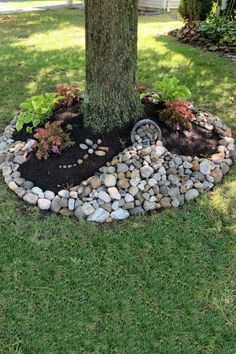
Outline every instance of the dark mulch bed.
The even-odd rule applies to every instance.
[[[52,155],[46,160],[38,160],[34,153],[27,162],[20,166],[20,173],[25,179],[33,182],[44,190],[48,189],[57,192],[62,189],[71,187],[79,184],[96,173],[99,168],[103,166],[126,147],[131,144],[130,135],[133,125],[132,123],[120,129],[115,129],[104,134],[94,134],[84,126],[82,114],[77,114],[79,107],[78,103],[70,109],[55,112],[52,119],[60,119],[63,115],[67,117],[66,122],[72,125],[71,139],[76,142],[74,146],[65,150],[61,155]],[[202,157],[216,152],[218,139],[217,135],[197,126],[193,126],[193,130],[186,135],[181,132],[174,132],[166,127],[163,123],[158,120],[158,110],[162,109],[161,105],[149,104],[151,105],[144,105],[146,115],[156,121],[159,125],[162,131],[163,136],[162,140],[165,147],[171,152],[176,154]],[[97,139],[102,139],[102,146],[108,146],[109,150],[106,156],[99,157],[93,154],[81,165],[69,168],[59,168],[59,165],[73,165],[86,153],[79,148],[79,144],[84,142],[87,137],[96,143]],[[14,140],[26,141],[31,135],[23,130],[14,134]]]

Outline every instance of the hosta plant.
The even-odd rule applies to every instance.
[[[236,21],[231,20],[230,18],[226,16],[222,16],[215,14],[211,15],[206,21],[200,24],[199,31],[207,37],[211,39],[216,43],[232,45],[236,45]]]
[[[34,128],[35,128],[47,120],[50,116],[57,103],[65,97],[59,95],[55,93],[45,93],[45,94],[29,98],[24,102],[20,106],[21,112],[17,120],[16,127],[17,131],[20,131],[25,124],[27,126],[26,131],[30,134]]]
[[[46,123],[44,128],[37,128],[34,136],[37,142],[37,148],[36,155],[38,159],[47,159],[51,153],[56,154],[60,154],[65,148],[73,145],[74,143],[70,138],[69,134],[63,131],[62,127],[56,122],[48,123],[50,122]]]
[[[69,84],[63,83],[65,84],[58,84],[55,89],[55,92],[59,95],[64,97],[64,99],[59,102],[58,106],[61,107],[70,107],[73,103],[77,101],[78,95],[78,94],[80,91],[80,89],[73,86]]]
[[[180,100],[175,100],[171,101],[166,101],[164,110],[160,113],[160,118],[165,124],[169,126],[174,130],[191,130],[192,126],[191,122],[195,119],[195,116],[189,108],[192,103],[190,102],[184,102]]]
[[[171,77],[173,78],[165,78],[161,81],[157,83],[158,95],[160,100],[173,100],[178,99],[185,100],[190,98],[191,94],[190,90],[185,85],[181,85],[179,81],[176,77]]]

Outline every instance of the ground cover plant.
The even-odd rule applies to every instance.
[[[226,181],[211,194],[203,197],[194,205],[187,205],[183,209],[149,217],[141,217],[118,225],[98,227],[51,215],[46,216],[20,202],[2,186],[0,190],[0,230],[2,280],[1,285],[1,332],[0,336],[2,352],[16,353],[49,352],[91,352],[106,353],[111,351],[133,353],[165,352],[170,353],[233,352],[235,346],[233,296],[233,260],[235,229],[235,167]],[[72,82],[84,87],[84,35],[82,14],[58,11],[5,17],[5,22],[1,27],[1,101],[1,128],[5,125],[16,111],[19,104],[25,98],[44,91],[58,82]],[[191,89],[194,104],[206,107],[216,113],[235,129],[235,111],[234,100],[236,68],[234,63],[230,63],[211,54],[178,44],[166,37],[157,37],[157,31],[167,25],[172,28],[177,25],[170,18],[140,18],[139,65],[139,79],[149,87],[153,87],[163,73],[170,73]],[[66,40],[58,43],[58,34]]]

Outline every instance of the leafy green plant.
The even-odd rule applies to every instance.
[[[189,98],[190,98],[191,94],[190,90],[184,85],[180,85],[180,84],[179,80],[175,77],[171,78],[164,78],[162,81],[158,82],[157,86],[159,99],[164,100],[169,100],[180,99],[185,100]]]
[[[206,21],[200,24],[199,31],[204,34],[209,38],[220,44],[232,44],[232,45],[236,44],[236,21],[231,20],[230,18],[224,15],[222,15],[212,14]]]
[[[206,19],[210,12],[212,8],[214,1],[215,0],[181,0],[179,7],[179,11],[184,20],[189,21],[203,21]]]
[[[191,104],[191,102],[184,102],[180,100],[173,100],[175,101],[170,101],[166,102],[164,110],[160,113],[160,118],[166,125],[171,127],[174,130],[192,130],[192,126],[191,122],[196,118],[192,112],[189,108]]]
[[[67,147],[69,147],[73,145],[74,144],[73,140],[72,142],[68,133],[64,132],[60,125],[56,122],[52,122],[52,123],[47,122],[44,128],[38,128],[36,129],[36,133],[34,136],[37,141],[37,150],[36,155],[38,159],[42,159],[42,158],[46,159],[48,158],[50,153],[59,154]]]
[[[22,110],[19,116],[17,121],[16,126],[17,131],[20,131],[24,125],[27,125],[26,131],[30,133],[32,132],[33,128],[35,128],[45,121],[49,117],[57,103],[65,97],[59,95],[55,93],[45,93],[45,94],[29,98],[19,106]]]

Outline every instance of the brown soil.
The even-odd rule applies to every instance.
[[[131,144],[130,135],[133,124],[128,125],[120,129],[115,129],[105,134],[93,134],[91,131],[84,127],[82,114],[74,114],[79,109],[77,104],[70,109],[54,112],[52,119],[59,119],[66,116],[66,124],[70,123],[73,127],[71,134],[71,139],[76,142],[72,147],[67,149],[60,155],[52,155],[46,160],[38,160],[34,153],[27,162],[20,166],[20,170],[22,177],[35,183],[36,185],[44,190],[50,190],[57,192],[61,189],[67,188],[79,184],[96,173],[99,168],[103,166],[126,147]],[[174,132],[168,128],[158,120],[158,109],[161,109],[161,105],[152,105],[144,105],[145,109],[146,115],[156,121],[159,125],[162,131],[163,136],[162,141],[166,148],[171,152],[176,154],[202,157],[207,156],[216,152],[218,140],[217,135],[202,128],[193,125],[193,129],[190,133]],[[66,168],[59,168],[59,166],[69,165],[73,165],[86,153],[79,148],[79,143],[84,143],[86,138],[91,139],[95,144],[98,138],[102,140],[102,146],[108,146],[109,150],[106,156],[100,157],[94,155],[89,155],[88,159],[81,165],[76,165],[76,167]],[[15,134],[13,139],[17,140],[26,141],[31,136],[23,130]]]

